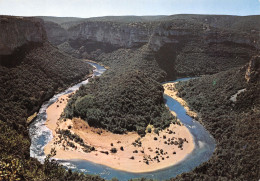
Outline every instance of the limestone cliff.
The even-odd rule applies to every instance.
[[[47,38],[45,30],[43,26],[42,27],[43,21],[40,19],[32,18],[18,17],[4,16],[0,16],[0,55],[10,55],[15,49],[27,44],[31,42],[36,43],[41,43],[47,40]]]
[[[259,81],[260,75],[259,77],[260,69],[260,56],[258,55],[259,56],[254,56],[250,61],[247,68],[245,76],[245,78],[247,81],[248,82],[252,82]]]
[[[137,45],[140,43],[147,43],[149,38],[151,34],[151,28],[146,24],[128,23],[130,24],[120,24],[112,22],[86,22],[70,28],[68,31],[71,39],[78,39],[78,38],[95,41],[100,42],[108,43],[121,47],[132,47]]]
[[[119,21],[117,17],[105,17],[101,20],[95,19],[79,19],[78,21],[58,23],[52,22],[48,19],[45,23],[48,38],[51,43],[58,46],[61,50],[76,57],[94,59],[99,62],[99,55],[111,53],[121,48],[133,50],[147,44],[151,51],[151,57],[155,58],[160,68],[166,71],[168,79],[173,79],[179,76],[197,76],[205,74],[211,74],[225,70],[234,67],[245,65],[260,47],[260,32],[259,28],[252,26],[245,29],[242,25],[246,22],[243,17],[238,17],[228,16],[222,17],[207,15],[203,16],[191,15],[176,15],[159,18],[155,20],[151,19],[141,20],[140,17],[132,20],[127,17],[120,17]],[[259,17],[250,17],[245,20],[251,20],[256,23]],[[241,24],[235,22],[240,22],[241,19]]]
[[[160,21],[129,22],[107,21],[96,21],[90,20],[80,21],[77,23],[69,23],[72,25],[67,28],[63,28],[62,25],[49,21],[45,22],[48,37],[51,42],[56,45],[69,41],[73,42],[80,40],[81,44],[77,49],[82,48],[85,46],[89,46],[87,42],[93,42],[110,44],[112,46],[127,48],[137,47],[147,43],[149,43],[151,48],[156,51],[165,44],[170,43],[178,43],[188,39],[198,38],[206,43],[213,43],[232,42],[240,44],[247,44],[258,48],[260,47],[259,38],[259,32],[254,30],[253,32],[236,31],[219,27],[216,24],[195,20],[186,19],[182,17],[182,19],[176,19]]]

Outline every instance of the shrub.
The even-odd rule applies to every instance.
[[[117,153],[117,149],[115,148],[113,148],[109,151],[111,151],[111,153]]]

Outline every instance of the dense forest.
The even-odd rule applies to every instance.
[[[102,127],[114,133],[125,133],[128,131],[136,131],[141,135],[145,135],[145,131],[148,124],[152,125],[156,128],[163,129],[167,127],[171,122],[175,122],[176,120],[165,106],[163,98],[163,86],[155,79],[161,79],[164,74],[163,71],[156,73],[156,69],[152,72],[154,61],[145,56],[148,48],[144,47],[131,53],[126,52],[122,55],[127,56],[128,53],[130,58],[125,61],[117,61],[116,63],[110,64],[110,68],[100,77],[95,78],[88,84],[83,87],[72,96],[65,110],[65,115],[70,118],[75,117],[80,117],[88,122],[89,126]],[[149,67],[143,69],[141,67]]]
[[[191,108],[199,114],[199,120],[214,137],[217,142],[217,148],[212,158],[189,173],[184,173],[170,180],[259,180],[259,169],[260,161],[257,155],[260,151],[258,134],[260,129],[259,124],[260,111],[259,96],[259,57],[250,62],[250,78],[245,79],[245,75],[248,70],[248,62],[259,46],[259,16],[240,17],[230,16],[186,15],[176,15],[174,16],[128,17],[105,17],[88,19],[43,17],[49,41],[59,48],[50,45],[45,36],[43,43],[30,43],[18,48],[10,55],[0,55],[0,162],[0,180],[105,180],[100,177],[96,176],[67,171],[56,162],[46,159],[45,163],[41,164],[35,159],[30,157],[29,148],[31,143],[28,134],[28,124],[27,117],[38,111],[42,103],[56,93],[81,80],[91,73],[91,67],[81,60],[72,57],[60,51],[61,50],[80,58],[92,58],[110,68],[100,77],[92,79],[88,85],[84,86],[72,97],[65,111],[67,117],[79,116],[88,121],[90,125],[107,129],[115,133],[124,133],[128,131],[135,131],[144,136],[146,125],[151,124],[160,129],[167,127],[175,119],[164,105],[163,96],[163,89],[160,83],[166,80],[173,80],[179,77],[208,75],[182,83],[177,84],[179,96],[186,100]],[[114,32],[118,31],[124,38],[132,29],[136,36],[132,42],[115,41],[104,38],[105,42],[85,38],[81,33],[77,32],[83,25],[93,25],[93,33],[97,32],[97,25],[101,27],[105,24],[107,32],[111,27]],[[10,23],[8,18],[0,16],[0,22],[5,26]],[[247,89],[238,95],[235,102],[229,99],[241,89]],[[0,30],[2,35],[15,31],[8,32],[1,26]],[[39,21],[34,27],[44,29]],[[16,27],[22,26],[23,18],[16,18],[21,24]],[[22,30],[18,34],[18,43],[22,37]],[[85,36],[95,38],[94,34]],[[68,36],[71,31],[74,37]]]
[[[241,67],[234,68],[211,75],[208,75],[177,84],[177,88],[180,97],[184,98],[188,103],[191,109],[199,113],[199,120],[213,136],[217,142],[217,148],[212,157],[209,161],[199,166],[189,173],[185,173],[170,180],[216,180],[223,179],[229,180],[231,179],[246,180],[252,179],[256,181],[259,177],[259,171],[258,167],[260,160],[254,156],[256,153],[260,153],[259,147],[260,141],[257,135],[260,128],[259,121],[260,114],[259,79],[259,58],[254,58],[254,63],[251,62],[255,67],[248,82],[245,77],[248,67],[249,61]],[[125,93],[118,90],[125,90],[121,86],[124,82],[116,81],[116,75],[123,77],[127,85],[133,85],[128,82],[131,78],[125,69],[126,67],[121,67],[119,63],[123,62],[131,67],[135,67],[134,71],[139,69],[134,66],[141,67],[139,60],[134,62],[123,60],[126,55],[129,59],[137,57],[139,51],[129,50],[119,50],[100,60],[104,63],[111,66],[111,70],[105,73],[103,77],[93,81],[94,84],[81,90],[76,96],[82,97],[85,95],[93,95],[91,90],[99,90],[99,83],[103,84],[104,90],[113,92],[112,96],[108,93],[103,100],[107,100],[111,101],[111,105],[116,106],[109,98],[115,98],[122,106],[126,103],[116,96],[117,90],[124,101]],[[153,71],[158,70],[158,65],[155,60],[151,57],[149,51],[143,51],[143,55],[147,63],[154,66]],[[243,88],[247,90],[237,95],[237,99],[234,103],[230,98]],[[158,77],[162,80],[165,78],[165,72],[161,71]],[[139,80],[134,78],[136,87],[144,88],[137,84]],[[135,93],[133,99],[139,95],[138,89],[135,89]],[[107,79],[107,75],[112,75],[113,81]],[[149,72],[149,70],[142,68],[143,72]],[[120,70],[124,70],[124,74],[119,74]],[[129,86],[126,90],[131,90],[133,86]],[[124,112],[118,106],[118,112]],[[144,76],[142,80],[149,82]],[[135,53],[131,57],[131,51]],[[118,71],[117,73],[113,71],[114,69]],[[123,76],[127,74],[127,79]],[[108,81],[109,86],[105,86]],[[74,98],[74,104],[77,98]],[[110,59],[113,61],[106,62]],[[117,116],[122,117],[119,113]],[[117,86],[113,87],[114,83]],[[149,96],[150,100],[153,97]]]
[[[47,159],[43,166],[35,159],[30,157],[29,149],[31,144],[28,132],[28,128],[27,117],[37,111],[40,107],[42,103],[52,97],[56,92],[66,88],[73,83],[76,83],[92,72],[92,68],[85,62],[76,59],[62,53],[58,49],[47,43],[35,46],[29,45],[17,51],[13,54],[8,56],[1,56],[0,75],[0,136],[0,180],[73,180],[77,179],[82,180],[104,180],[97,176],[92,176],[69,172],[60,166],[54,161],[50,161]],[[7,60],[12,60],[9,65]]]
[[[200,121],[213,136],[217,142],[217,147],[211,159],[207,162],[199,166],[193,171],[190,173],[183,174],[172,180],[193,180],[197,179],[204,180],[258,180],[260,175],[259,169],[260,159],[259,155],[260,151],[260,140],[259,136],[260,124],[260,79],[259,75],[260,65],[260,59],[255,57],[250,63],[254,62],[254,70],[251,70],[250,80],[247,82],[245,78],[246,71],[248,64],[243,67],[233,69],[210,76],[204,76],[200,78],[190,80],[186,82],[182,82],[176,85],[180,97],[184,98],[189,104],[190,108],[199,113]],[[230,100],[231,96],[235,94],[242,89],[247,89],[238,95],[236,100]]]
[[[178,95],[187,101],[190,108],[197,112],[199,116],[198,120],[213,136],[217,143],[217,147],[211,159],[197,167],[192,171],[188,173],[184,173],[174,178],[168,179],[171,181],[180,180],[184,181],[191,180],[258,180],[260,175],[259,168],[260,161],[259,157],[260,149],[260,140],[258,135],[260,128],[260,98],[259,94],[260,90],[260,79],[259,75],[260,69],[260,61],[259,56],[253,58],[249,63],[244,66],[215,74],[203,76],[198,78],[176,84],[176,88],[179,92]],[[229,99],[241,89],[247,89],[239,94],[235,100]],[[149,181],[152,179],[132,179],[132,181]],[[251,76],[245,76],[246,74]]]
[[[197,76],[215,73],[244,65],[256,52],[256,47],[259,47],[259,28],[260,16],[250,16],[244,17],[228,16],[206,15],[175,15],[171,16],[165,16],[137,17],[133,16],[117,17],[81,18],[64,21],[68,18],[43,17],[47,33],[49,40],[61,50],[79,58],[91,59],[101,63],[104,58],[108,64],[114,63],[114,59],[119,58],[127,59],[127,57],[123,58],[118,50],[122,49],[133,50],[140,48],[145,45],[149,46],[151,50],[150,55],[156,59],[158,68],[163,70],[167,73],[165,77],[168,80],[173,80],[178,77]],[[112,58],[109,61],[108,57]]]

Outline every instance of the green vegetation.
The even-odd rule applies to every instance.
[[[1,102],[0,107],[0,119],[6,122],[14,122],[17,124],[26,125],[26,118],[39,110],[41,103],[53,96],[56,91],[63,89],[70,85],[83,79],[86,75],[90,73],[90,65],[70,57],[66,56],[50,45],[45,45],[31,50],[27,48],[22,50],[24,52],[28,52],[26,55],[22,56],[19,52],[11,57],[0,57],[3,60],[10,58],[17,62],[13,65],[0,65],[0,83],[1,81],[0,98]],[[21,57],[18,61],[14,57]]]
[[[198,178],[202,180],[255,180],[259,179],[259,168],[260,158],[255,155],[260,155],[260,142],[258,134],[260,129],[259,123],[260,113],[260,85],[259,76],[252,81],[246,84],[245,75],[245,67],[243,68],[238,68],[210,76],[205,76],[197,79],[193,79],[186,82],[182,82],[176,85],[180,96],[184,98],[192,109],[198,112],[200,116],[199,120],[213,136],[217,142],[217,147],[211,159],[207,162],[199,166],[192,172],[183,174],[172,180],[193,180]],[[229,98],[240,90],[246,87],[246,91],[238,95],[236,103],[233,103]],[[259,61],[255,64],[258,68],[259,73]]]
[[[130,65],[125,67],[125,62],[116,61],[118,63],[111,65],[110,69],[106,71],[102,77],[98,77],[91,80],[90,83],[80,88],[72,98],[70,99],[65,111],[65,115],[69,118],[76,117],[80,117],[88,122],[89,126],[100,127],[106,129],[114,133],[124,133],[128,131],[135,131],[142,136],[145,135],[146,127],[150,124],[156,128],[163,129],[169,126],[170,123],[176,121],[164,104],[163,95],[163,87],[150,76],[150,70],[140,69],[146,64],[151,70],[154,61],[144,60],[138,62],[138,56],[142,57],[145,52],[145,46],[143,49],[136,51],[132,58],[128,60]],[[162,72],[157,74],[154,73],[152,77],[161,78]]]
[[[165,106],[162,95],[163,90],[159,82],[167,80],[172,80],[178,77],[195,76],[207,74],[221,73],[192,80],[178,84],[179,96],[183,97],[189,104],[191,108],[199,113],[201,122],[217,141],[217,148],[212,158],[208,161],[189,173],[185,173],[170,180],[255,180],[259,179],[259,140],[258,136],[260,128],[259,123],[260,112],[259,101],[259,78],[249,83],[244,82],[245,68],[229,70],[230,68],[243,66],[257,51],[251,42],[259,46],[259,16],[238,17],[234,16],[184,15],[169,16],[137,17],[106,17],[87,19],[43,17],[52,23],[45,22],[46,31],[53,35],[48,37],[50,41],[63,50],[76,57],[93,58],[111,68],[101,77],[93,79],[89,85],[83,87],[71,99],[66,109],[66,117],[79,116],[83,118],[93,126],[104,128],[116,133],[124,133],[128,131],[137,131],[140,135],[144,135],[148,124],[152,124],[155,133],[168,126],[171,121],[176,122]],[[28,131],[27,117],[38,111],[42,103],[47,100],[57,92],[80,80],[86,75],[90,73],[90,67],[81,61],[68,56],[46,42],[42,44],[29,44],[19,48],[11,55],[0,55],[0,180],[105,180],[97,176],[93,176],[65,170],[53,160],[46,159],[43,165],[29,155],[30,141]],[[88,23],[99,27],[105,26],[119,32],[141,29],[141,32],[153,32],[151,37],[145,35],[143,40],[134,43],[131,49],[93,40],[76,38],[75,40],[68,39],[68,33],[77,29],[83,23]],[[154,38],[172,38],[176,43],[166,43],[157,51],[150,50]],[[63,136],[67,137],[81,144],[82,140],[70,132],[62,132]],[[233,103],[228,99],[243,87],[247,89],[237,97],[237,102]],[[141,143],[137,139],[133,144],[141,148]],[[184,140],[170,143],[181,146]],[[67,143],[73,147],[73,142]],[[9,23],[6,19],[2,23]],[[149,179],[134,179],[138,180],[151,180]],[[58,31],[60,36],[56,37]]]
[[[76,147],[74,143],[67,140],[67,138],[79,144],[83,147],[83,151],[86,152],[96,151],[95,150],[95,148],[84,143],[83,139],[79,136],[76,134],[71,133],[71,131],[69,130],[59,130],[61,129],[57,130],[57,134],[61,135],[59,136],[59,140],[54,142],[57,143],[55,142],[60,143],[61,143],[62,140],[66,140],[67,145],[73,148],[75,148]]]
[[[111,148],[110,152],[111,150],[111,153],[117,153],[117,149],[115,148]]]
[[[0,180],[83,180],[87,181],[91,180],[98,181],[104,180],[97,176],[93,176],[80,173],[76,172],[71,172],[71,170],[67,171],[54,160],[50,161],[46,158],[45,162],[42,166],[36,159],[30,158],[29,151],[30,142],[28,138],[20,133],[14,129],[14,127],[5,122],[0,121],[0,140],[1,144],[0,149]]]
[[[260,16],[249,16],[245,17],[233,16],[201,15],[174,15],[172,16],[151,16],[147,17],[143,16],[139,17],[128,16],[124,17],[103,17],[82,19],[56,18],[48,18],[44,17],[46,26],[47,33],[51,42],[59,47],[62,51],[66,52],[75,57],[92,59],[103,63],[112,64],[116,63],[120,59],[122,61],[131,58],[120,54],[124,52],[122,48],[130,48],[124,51],[129,55],[128,51],[132,51],[147,44],[152,48],[153,52],[147,53],[157,61],[156,68],[163,70],[168,74],[164,77],[168,80],[172,80],[178,77],[194,76],[198,76],[206,74],[212,74],[232,68],[244,65],[257,51],[255,47],[259,47],[259,28]],[[121,39],[120,43],[114,38],[112,44],[110,38],[100,41],[95,31],[96,26],[105,32],[109,31],[116,32]],[[81,32],[81,30],[88,26],[89,32],[92,36],[84,36],[85,32]],[[128,32],[133,32],[132,36],[134,41],[126,38],[129,34]],[[55,32],[60,32],[58,38]],[[74,38],[69,38],[70,33]],[[159,50],[153,48],[158,46]],[[82,35],[77,37],[75,34]]]
[[[188,173],[184,173],[174,178],[169,179],[170,181],[183,180],[259,180],[259,168],[260,158],[256,156],[260,154],[260,140],[258,135],[260,128],[259,120],[260,114],[260,79],[259,75],[260,67],[259,58],[253,65],[257,68],[251,72],[251,80],[247,83],[245,79],[245,74],[247,66],[236,68],[216,74],[205,76],[176,84],[176,87],[179,92],[179,96],[186,100],[190,108],[199,113],[199,120],[213,136],[217,142],[217,147],[211,159],[197,167],[192,171]],[[236,102],[232,102],[229,98],[243,88],[246,88],[246,91],[238,95]],[[150,179],[141,178],[137,181],[146,180]],[[178,140],[180,141],[179,146],[184,140]],[[171,154],[177,154],[174,150]]]
[[[47,159],[43,165],[35,159],[30,157],[29,149],[31,144],[28,133],[28,126],[26,122],[27,118],[39,109],[42,103],[52,97],[56,91],[66,88],[70,85],[82,79],[91,72],[90,66],[86,63],[63,54],[50,45],[46,44],[33,48],[28,47],[17,52],[11,56],[1,56],[1,62],[5,62],[5,65],[0,64],[0,136],[0,180],[104,180],[97,176],[86,175],[76,172],[67,171],[56,162]],[[10,65],[4,60],[12,60]],[[27,53],[20,54],[22,51]]]

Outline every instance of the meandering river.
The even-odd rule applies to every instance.
[[[72,160],[68,161],[60,160],[58,161],[62,164],[67,168],[78,171],[91,174],[96,174],[106,179],[112,179],[114,176],[120,180],[127,180],[133,178],[137,178],[142,177],[158,179],[159,180],[168,179],[184,172],[188,172],[192,170],[197,166],[206,161],[211,157],[214,151],[215,147],[215,140],[209,133],[200,123],[196,121],[186,114],[186,111],[182,105],[175,100],[168,96],[164,94],[165,103],[172,111],[176,112],[177,116],[184,125],[188,128],[192,135],[194,140],[195,145],[195,149],[182,161],[176,165],[160,170],[154,172],[146,173],[132,173],[116,170],[109,167],[97,164],[83,160]],[[35,121],[30,125],[29,130],[31,141],[30,156],[36,158],[43,163],[46,156],[44,153],[44,147],[52,138],[52,132],[45,126],[46,118],[46,109],[58,99],[62,95],[64,95],[79,89],[80,86],[88,83],[88,79],[80,83],[75,85],[60,93],[53,96],[50,100],[46,102],[42,105],[40,110]],[[95,67],[94,76],[99,76],[107,69],[97,64],[88,62],[89,64]],[[184,81],[189,80],[186,78],[184,79],[180,79],[170,82]]]

